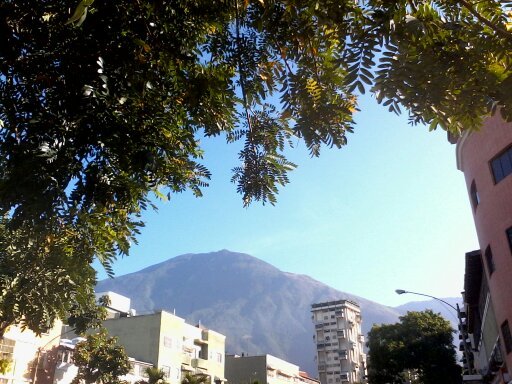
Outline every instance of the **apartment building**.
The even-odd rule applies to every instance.
[[[310,377],[304,372],[299,370],[298,366],[273,356],[268,354],[252,356],[226,355],[225,372],[227,381],[231,384],[253,384],[256,382],[259,384],[320,384],[319,380],[314,379]]]
[[[345,300],[339,300],[312,304],[312,319],[315,326],[315,333],[314,338],[317,350],[317,359],[318,371],[321,384],[349,383],[364,382],[366,378],[366,356],[363,350],[364,344],[364,339],[361,328],[362,319],[359,305],[353,301]]]
[[[511,283],[512,269],[512,124],[501,119],[499,113],[495,116],[487,118],[479,131],[465,133],[458,138],[450,137],[450,141],[456,145],[457,166],[464,174],[473,214],[480,250],[471,256],[471,262],[466,262],[465,303],[468,316],[468,325],[472,334],[472,348],[475,356],[474,361],[475,370],[483,376],[486,383],[512,383],[512,287]]]
[[[207,375],[213,384],[225,381],[224,375],[225,353],[225,336],[212,330],[206,329],[200,325],[194,326],[186,323],[184,319],[163,310],[148,314],[136,315],[134,311],[130,309],[130,303],[128,298],[111,292],[99,293],[98,296],[106,295],[110,297],[109,318],[103,324],[110,336],[117,336],[119,344],[123,345],[128,356],[140,362],[145,362],[163,370],[171,384],[180,384],[186,373]]]

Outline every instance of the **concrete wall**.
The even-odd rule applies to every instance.
[[[106,320],[103,324],[110,336],[115,336],[119,338],[119,344],[124,345],[127,355],[137,360],[148,362],[158,367],[159,345],[160,343],[161,315],[151,315],[147,315]]]
[[[229,384],[251,384],[256,381],[261,384],[267,384],[267,369],[266,356],[241,356],[227,355],[226,357],[225,374]]]

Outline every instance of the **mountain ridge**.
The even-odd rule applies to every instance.
[[[284,272],[272,265],[247,254],[224,250],[199,254],[189,253],[177,256],[135,272],[99,282],[96,291],[113,291],[132,298],[132,308],[140,312],[148,312],[159,308],[174,312],[191,324],[200,323],[226,335],[226,349],[228,353],[262,354],[267,353],[299,365],[303,369],[315,375],[317,369],[314,362],[315,348],[313,341],[314,327],[310,317],[311,304],[331,300],[346,299],[358,302],[361,307],[363,322],[363,331],[365,335],[374,323],[390,323],[398,321],[398,317],[406,312],[355,295],[337,290],[307,275]]]

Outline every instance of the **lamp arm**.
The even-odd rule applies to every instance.
[[[417,295],[419,295],[431,298],[438,301],[442,302],[447,305],[453,309],[457,312],[457,314],[459,313],[459,309],[444,300],[441,299],[430,295],[414,292],[408,291],[403,292],[405,293],[409,293]]]

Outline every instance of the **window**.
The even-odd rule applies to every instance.
[[[172,338],[167,336],[164,336],[164,339],[163,344],[164,342],[164,347],[168,348],[172,348]]]
[[[497,184],[507,176],[512,173],[512,146],[499,154],[493,159],[491,161],[491,167],[494,178],[495,183]]]
[[[162,366],[161,369],[163,371],[165,378],[169,378],[170,377],[171,369],[169,366]]]
[[[485,251],[485,258],[488,270],[489,276],[495,271],[495,264],[494,264],[492,252],[490,246],[488,246]]]
[[[475,181],[473,181],[471,185],[470,192],[470,196],[472,205],[474,210],[476,210],[477,206],[479,205],[480,199],[476,186]]]
[[[501,325],[501,329],[506,352],[509,353],[512,351],[512,336],[508,320],[507,320]]]
[[[173,369],[173,376],[176,380],[180,380],[181,378],[181,369],[176,367],[174,368]]]
[[[506,230],[506,234],[508,239],[509,246],[512,253],[512,227],[511,227]]]
[[[0,338],[0,359],[5,359],[12,360],[15,343],[15,341],[13,340],[8,339],[4,338]]]

